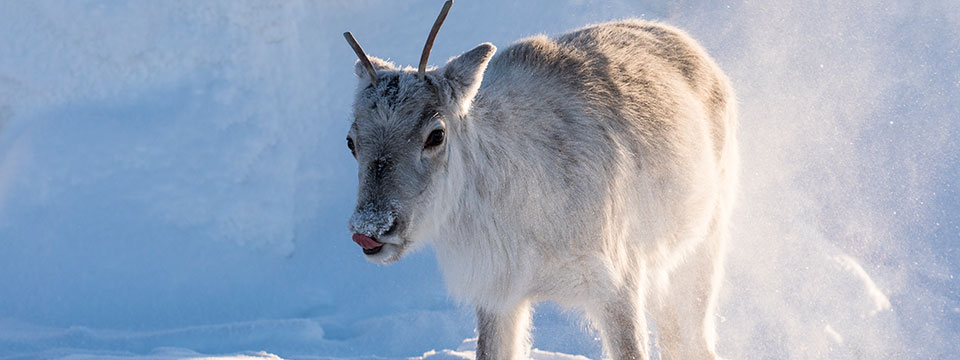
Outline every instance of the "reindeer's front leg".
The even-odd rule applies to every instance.
[[[634,286],[625,286],[617,295],[605,301],[598,299],[595,307],[588,307],[587,312],[598,328],[603,342],[603,346],[607,357],[616,360],[648,360],[647,332],[646,319],[643,310],[643,296],[638,288]]]
[[[478,332],[479,334],[476,353],[478,360],[494,360],[527,359],[530,346],[529,340],[530,316],[530,302],[525,300],[515,306],[500,310],[490,310],[477,307]]]

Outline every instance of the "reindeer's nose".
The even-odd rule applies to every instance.
[[[391,210],[385,210],[372,204],[367,204],[358,208],[350,219],[350,227],[353,232],[373,238],[379,237],[389,233],[396,228],[397,218],[396,213]]]
[[[390,235],[398,228],[398,223],[400,222],[395,219],[394,220],[390,226],[387,230],[383,232],[381,236],[385,236]]]

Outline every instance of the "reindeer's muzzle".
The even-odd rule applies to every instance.
[[[350,232],[353,233],[352,240],[363,249],[363,253],[369,261],[379,264],[384,265],[394,262],[402,255],[407,244],[404,232],[407,223],[404,215],[400,210],[404,206],[398,201],[363,201],[350,218]]]
[[[379,207],[372,204],[368,204],[360,207],[351,219],[350,224],[351,229],[354,233],[352,236],[352,240],[363,248],[364,255],[374,255],[380,253],[384,248],[385,244],[401,245],[394,240],[386,239],[395,233],[401,223],[396,212],[388,207],[388,210],[380,210],[385,207]]]

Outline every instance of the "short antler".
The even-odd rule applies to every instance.
[[[419,77],[422,81],[425,77],[425,73],[429,55],[438,32],[450,9],[453,3],[453,0],[447,0],[444,4],[441,11],[436,20],[430,32],[424,47],[421,57],[418,69]]]
[[[375,86],[377,85],[377,81],[376,72],[372,64],[367,56],[356,40],[350,32],[345,32],[343,35],[354,51],[363,64],[369,74],[371,83]]]

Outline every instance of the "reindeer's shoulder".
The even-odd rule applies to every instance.
[[[665,48],[685,48],[693,42],[683,31],[665,24],[633,19],[590,25],[552,38],[542,34],[519,40],[497,54],[490,64],[492,68],[506,69],[520,67],[530,70],[542,69],[560,75],[571,75],[580,74],[585,69],[604,61],[628,61],[630,57],[645,53],[654,54]]]
[[[565,48],[555,40],[541,34],[519,40],[497,54],[490,64],[491,67],[511,67],[518,66],[532,69],[541,68],[547,69],[554,68],[565,65],[567,66],[576,65],[578,59],[576,55],[571,53],[570,50]]]

